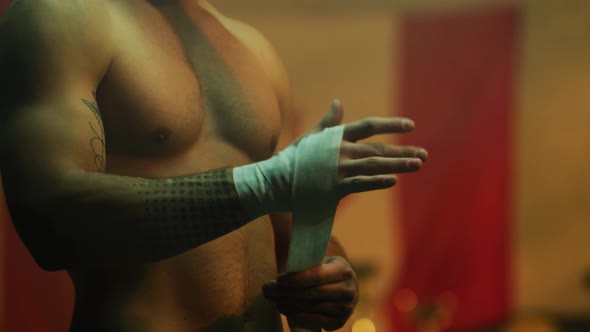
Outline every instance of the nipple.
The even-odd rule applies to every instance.
[[[171,130],[168,128],[163,127],[163,128],[158,129],[153,136],[154,138],[155,143],[160,144],[161,144],[169,140],[169,138],[171,135]]]

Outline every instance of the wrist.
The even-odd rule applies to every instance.
[[[236,190],[246,212],[252,219],[272,213],[287,212],[291,210],[291,193],[293,174],[292,158],[294,158],[295,150],[295,146],[291,146],[271,158],[260,162],[239,167],[233,168],[233,177]]]

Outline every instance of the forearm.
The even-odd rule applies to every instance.
[[[18,200],[8,200],[15,224],[21,235],[40,265],[47,269],[54,270],[73,266],[152,262],[176,255],[213,240],[238,228],[250,221],[244,212],[234,187],[231,169],[224,169],[192,176],[157,180],[109,175],[105,174],[80,172],[63,179],[53,193],[21,205]]]
[[[315,169],[327,163],[314,154],[319,141],[332,143],[321,145],[320,156],[330,155],[337,160],[343,127],[338,127],[303,139],[298,146],[293,145],[270,159],[226,170],[182,178],[158,180],[151,180],[72,170],[72,163],[66,158],[52,158],[54,165],[42,169],[28,159],[27,147],[15,152],[8,149],[7,155],[17,155],[21,160],[9,164],[11,174],[21,177],[24,181],[12,181],[9,205],[15,215],[14,221],[24,241],[41,266],[52,270],[83,264],[108,264],[152,262],[170,257],[215,239],[236,229],[255,218],[271,213],[291,211],[292,205],[293,180],[296,176],[297,164]],[[326,186],[312,186],[307,189],[317,197],[316,201],[336,195],[333,182]],[[326,167],[321,171],[331,175],[337,167]]]

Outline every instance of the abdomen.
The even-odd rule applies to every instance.
[[[76,287],[76,306],[73,331],[89,331],[96,327],[97,322],[109,322],[108,328],[123,332],[135,331],[131,325],[151,326],[151,332],[168,331],[172,325],[176,332],[192,332],[209,326],[213,332],[230,324],[232,328],[243,325],[245,331],[249,325],[264,326],[264,330],[272,331],[279,330],[278,314],[272,305],[262,298],[261,291],[263,284],[276,278],[277,273],[272,226],[267,216],[256,220],[233,232],[183,254],[149,265],[111,269],[71,271]]]

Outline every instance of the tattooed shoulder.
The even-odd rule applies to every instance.
[[[91,150],[92,151],[95,165],[98,172],[105,172],[105,153],[106,155],[104,128],[102,120],[98,106],[96,100],[96,94],[97,93],[93,92],[94,99],[91,101],[82,98],[82,102],[86,105],[86,107],[90,110],[94,116],[94,121],[89,121],[89,126],[92,132],[92,136],[89,142]]]
[[[92,94],[94,98],[93,98],[92,102],[85,99],[82,99],[83,103],[88,107],[95,117],[99,124],[102,124],[102,121],[99,109],[96,100],[96,94],[94,91]]]

